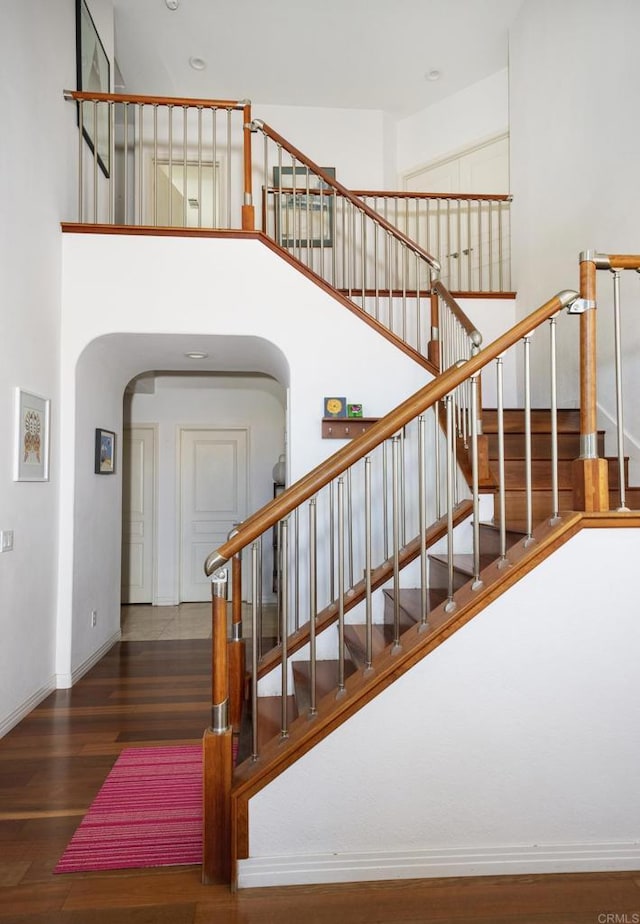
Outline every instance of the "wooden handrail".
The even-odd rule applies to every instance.
[[[437,293],[447,305],[454,316],[468,336],[473,340],[478,347],[482,341],[481,334],[462,309],[449,291],[438,279],[432,285],[433,291]]]
[[[218,108],[242,110],[248,105],[248,100],[225,100],[190,98],[151,96],[63,90],[63,95],[66,100],[124,103],[135,103],[145,105],[162,105],[170,107],[205,108]]]
[[[449,369],[402,403],[368,430],[293,484],[282,494],[246,520],[238,529],[237,534],[209,555],[205,563],[205,571],[209,576],[221,567],[235,554],[357,462],[450,392],[556,313],[576,300],[579,293],[564,289],[459,367]]]
[[[395,238],[403,243],[406,247],[426,261],[436,273],[440,273],[440,264],[435,258],[375,211],[334,178],[330,176],[317,164],[309,158],[266,123],[261,120],[254,120],[254,126],[259,129],[273,141],[320,177],[325,184],[333,189]]]
[[[611,269],[636,270],[640,270],[640,255],[622,255],[612,254],[608,256]]]
[[[409,199],[444,199],[468,201],[485,201],[508,202],[514,201],[512,194],[492,194],[452,193],[405,191],[389,191],[351,190],[352,194],[359,197],[377,198],[384,199],[388,198]]]

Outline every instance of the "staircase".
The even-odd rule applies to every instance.
[[[388,660],[397,648],[402,648],[407,632],[414,638],[418,626],[424,640],[439,634],[444,618],[443,609],[448,597],[449,564],[447,554],[429,553],[429,583],[426,625],[420,626],[422,615],[422,597],[420,588],[403,588],[397,591],[400,639],[396,639],[396,594],[389,587],[384,590],[384,621],[371,626],[373,663],[369,669],[375,672],[379,660]],[[504,410],[505,483],[505,535],[507,560],[517,547],[522,553],[528,537],[526,518],[526,436],[523,409]],[[553,510],[553,497],[551,487],[551,416],[548,409],[533,409],[531,413],[532,495],[533,523],[539,525],[549,520]],[[498,420],[496,409],[485,409],[483,413],[483,430],[488,442],[489,468],[495,487],[488,483],[480,490],[494,496],[494,518],[479,523],[481,572],[497,563],[501,556],[500,522],[498,516],[497,487],[499,480],[498,441]],[[571,510],[573,485],[572,476],[573,460],[579,455],[580,433],[580,415],[578,409],[560,409],[557,414],[558,446],[558,493],[561,511]],[[311,697],[312,668],[309,660],[297,660],[293,666],[293,689],[288,698],[288,722],[308,716]],[[366,646],[367,627],[363,622],[345,625],[344,640],[347,657],[344,663],[344,681],[359,671],[367,671]],[[279,696],[258,697],[258,734],[260,747],[279,735],[281,727],[281,702]],[[316,664],[315,680],[317,698],[329,703],[339,699],[339,662],[335,660],[319,660]],[[469,588],[474,576],[473,554],[464,552],[453,555],[453,592]],[[238,756],[240,763],[250,754],[250,715],[246,713]],[[618,503],[618,459],[609,457],[612,510]],[[627,499],[636,507],[640,504],[640,488],[632,488],[626,483]],[[604,455],[604,430],[598,433],[598,453]],[[543,532],[549,532],[550,524],[546,523]]]

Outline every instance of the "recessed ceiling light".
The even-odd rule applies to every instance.
[[[165,3],[168,9],[174,11],[178,8],[180,4],[180,0],[165,0]]]
[[[439,80],[443,74],[438,68],[434,68],[430,70],[424,75],[426,80],[434,82]]]
[[[206,67],[206,62],[203,58],[194,56],[189,58],[189,63],[192,68],[196,70],[204,70]]]
[[[191,351],[184,354],[186,358],[196,360],[203,359],[207,358],[209,354],[205,352],[197,351]]]

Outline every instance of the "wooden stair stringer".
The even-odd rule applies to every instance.
[[[347,678],[342,696],[330,694],[319,701],[316,716],[300,716],[291,724],[287,738],[270,740],[256,761],[246,761],[237,768],[231,793],[232,841],[232,868],[237,871],[237,860],[249,857],[249,829],[248,804],[250,799],[338,727],[446,640],[486,607],[584,528],[640,527],[640,513],[586,513],[569,511],[562,513],[560,521],[552,525],[547,521],[534,530],[534,540],[530,545],[519,544],[510,550],[508,567],[499,568],[496,560],[481,572],[482,586],[473,591],[469,583],[455,593],[456,609],[447,615],[442,604],[430,614],[427,630],[414,625],[401,636],[401,650],[394,654],[390,645],[376,658],[372,670],[366,672],[358,671]]]
[[[262,678],[281,663],[281,648],[279,644],[267,652],[258,666],[258,679]],[[373,570],[371,580],[372,590],[377,590],[393,577],[393,560],[389,559]],[[337,601],[328,606],[318,614],[316,621],[316,635],[338,621],[338,605]],[[293,654],[309,642],[309,628],[306,624],[288,637],[287,646],[288,654]],[[447,534],[447,520],[446,515],[427,528],[426,548],[435,544]],[[399,557],[401,569],[416,559],[420,554],[420,537],[416,537],[401,549]],[[364,600],[366,595],[365,580],[361,579],[345,597],[344,606],[345,613]],[[473,514],[473,504],[469,499],[459,503],[453,514],[454,527]]]

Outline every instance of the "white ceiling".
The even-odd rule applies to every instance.
[[[265,0],[180,0],[176,11],[168,10],[165,0],[115,0],[116,56],[128,93],[201,98],[250,99],[253,103],[381,110],[396,117],[415,112],[507,66],[508,29],[524,0]],[[205,59],[207,68],[197,72],[189,66],[190,56]],[[426,81],[425,74],[436,68],[443,74],[438,82]]]

